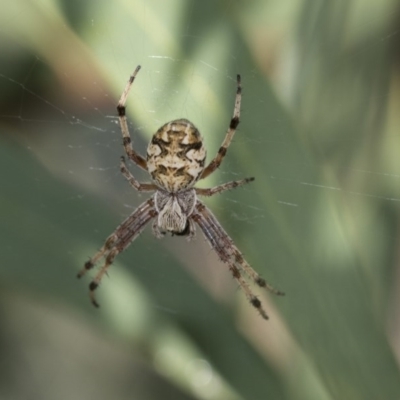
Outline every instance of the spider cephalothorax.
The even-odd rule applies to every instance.
[[[197,198],[196,193],[194,189],[188,189],[176,193],[172,193],[159,190],[154,194],[155,208],[158,213],[157,218],[153,226],[153,230],[158,238],[159,237],[168,232],[172,234],[182,235],[183,234],[190,234],[194,231],[189,227],[191,226],[188,219],[191,215],[193,213]]]
[[[126,155],[137,165],[150,173],[153,183],[139,183],[126,166],[124,157],[121,158],[120,170],[132,187],[139,191],[156,191],[148,200],[143,203],[127,218],[116,229],[108,238],[100,250],[85,264],[78,277],[82,276],[104,257],[105,262],[89,286],[91,302],[98,307],[94,293],[115,257],[129,246],[139,235],[150,221],[154,218],[153,231],[157,237],[162,237],[166,232],[176,235],[187,235],[190,240],[195,234],[195,223],[200,227],[206,239],[222,261],[227,264],[233,276],[244,291],[249,301],[259,312],[263,318],[269,319],[260,301],[252,292],[242,274],[246,275],[259,286],[279,295],[284,294],[271,286],[254,271],[209,209],[196,196],[211,196],[242,185],[255,180],[251,178],[230,182],[208,189],[193,188],[196,182],[207,177],[218,168],[226,154],[239,122],[241,98],[241,78],[237,74],[237,87],[234,113],[224,140],[216,156],[205,166],[206,151],[199,130],[187,119],[177,119],[162,126],[154,135],[148,147],[146,160],[133,149],[125,113],[125,105],[129,91],[141,66],[138,66],[128,81],[117,106]]]

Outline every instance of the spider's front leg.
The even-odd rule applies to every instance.
[[[95,299],[94,292],[99,285],[103,276],[104,275],[116,256],[119,252],[115,245],[119,239],[119,234],[118,229],[116,232],[109,236],[105,243],[99,251],[88,261],[84,264],[84,268],[77,274],[77,277],[80,278],[89,270],[93,268],[98,261],[104,256],[105,258],[105,263],[100,270],[96,275],[89,285],[89,295],[92,303],[95,307],[99,307],[99,305]]]
[[[117,241],[118,237],[116,233],[114,233],[108,237],[105,242],[105,243],[97,253],[85,263],[83,268],[81,269],[77,275],[78,278],[81,278],[88,270],[92,269],[95,265],[104,255],[106,253],[112,248]]]
[[[198,201],[196,205],[196,209],[191,218],[199,225],[210,245],[218,255],[221,261],[227,264],[233,276],[240,285],[249,301],[258,311],[264,319],[268,319],[268,316],[264,309],[260,300],[253,293],[248,284],[242,275],[242,272],[250,277],[258,286],[266,288],[276,295],[283,295],[283,292],[277,290],[270,285],[262,278],[258,274],[247,262],[239,250],[211,212],[204,204]]]
[[[154,207],[154,200],[153,197],[143,203],[127,218],[126,218],[108,238],[103,246],[89,261],[85,263],[84,267],[78,274],[78,278],[82,277],[90,268],[91,270],[99,260],[104,257],[105,262],[89,285],[89,293],[91,301],[94,306],[99,307],[94,295],[94,293],[100,284],[103,277],[117,255],[126,249],[140,234],[150,220],[158,214]]]
[[[121,246],[116,246],[109,252],[105,258],[105,262],[104,264],[89,285],[89,295],[92,303],[95,307],[99,307],[99,305],[95,298],[94,292],[98,287],[103,277],[106,273],[108,269],[112,264],[115,257],[127,246],[123,246],[119,245]]]

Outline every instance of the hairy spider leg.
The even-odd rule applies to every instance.
[[[142,67],[139,65],[130,77],[126,86],[121,96],[117,106],[119,120],[123,138],[123,143],[127,156],[137,165],[142,169],[147,170],[147,163],[145,159],[134,150],[132,146],[132,142],[129,131],[127,122],[126,113],[126,108],[125,106],[129,92],[135,79],[137,74]]]
[[[223,160],[227,152],[227,150],[230,145],[232,140],[240,121],[240,113],[242,92],[241,83],[241,78],[239,74],[237,76],[237,88],[235,102],[233,117],[232,118],[224,140],[215,157],[208,165],[203,171],[199,179],[204,179],[212,173],[219,167]]]

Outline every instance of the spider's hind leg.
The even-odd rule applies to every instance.
[[[127,156],[137,165],[142,169],[147,170],[147,161],[133,149],[126,116],[126,106],[125,106],[129,92],[135,79],[137,74],[142,67],[138,66],[130,77],[120,98],[118,103],[117,108],[121,130],[123,139],[123,143]]]
[[[217,154],[214,158],[204,169],[199,179],[204,179],[216,170],[221,164],[226,154],[235,133],[240,120],[241,96],[242,95],[241,80],[240,75],[237,75],[237,86],[235,102],[233,115],[231,120],[223,142],[220,147]]]
[[[141,183],[136,180],[136,179],[129,170],[125,162],[125,157],[122,156],[120,159],[120,170],[123,175],[127,180],[131,186],[137,190],[142,192],[153,191],[157,189],[157,185],[150,183]]]

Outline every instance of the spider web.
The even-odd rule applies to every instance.
[[[3,101],[0,117],[2,137],[3,204],[7,214],[2,239],[5,250],[3,275],[7,282],[19,282],[37,292],[78,302],[86,301],[86,282],[71,281],[74,275],[124,218],[149,196],[132,190],[119,172],[119,158],[124,153],[115,104],[136,64],[143,65],[127,102],[129,129],[135,147],[143,156],[152,133],[168,120],[186,117],[197,126],[204,137],[210,161],[222,142],[233,110],[236,73],[241,72],[243,84],[241,123],[221,168],[200,186],[205,187],[254,175],[255,183],[208,200],[207,204],[256,270],[296,298],[297,287],[309,287],[310,301],[298,303],[291,320],[293,324],[315,304],[319,302],[327,281],[339,291],[344,287],[336,274],[345,273],[351,260],[359,258],[361,266],[353,269],[369,283],[378,282],[373,288],[376,303],[367,310],[375,316],[389,280],[399,278],[389,267],[395,263],[388,244],[396,241],[395,218],[400,201],[395,112],[396,94],[389,93],[387,80],[377,89],[356,81],[355,75],[370,74],[377,82],[384,80],[385,66],[375,63],[376,75],[361,66],[372,64],[370,49],[376,49],[376,59],[385,59],[384,51],[398,43],[399,31],[392,28],[380,31],[358,46],[350,42],[344,53],[331,52],[329,68],[318,58],[321,50],[302,49],[310,59],[305,61],[293,41],[274,58],[274,43],[261,43],[267,50],[252,49],[261,59],[251,58],[245,40],[233,40],[217,28],[202,31],[193,18],[179,34],[166,31],[154,39],[146,26],[152,24],[153,8],[143,6],[143,22],[117,7],[86,10],[85,29],[80,31],[76,16],[67,13],[63,16],[71,26],[61,24],[61,11],[51,2],[41,2],[39,7],[49,13],[48,21],[57,22],[63,45],[51,52],[23,37],[13,23],[21,18],[41,19],[17,8],[11,11],[12,18],[5,24],[3,41],[7,44],[0,73]],[[128,324],[118,312],[106,316],[122,331],[134,332],[150,311],[188,320],[194,311],[204,325],[215,323],[221,314],[214,314],[212,308],[216,303],[222,309],[232,307],[232,291],[236,290],[228,269],[218,261],[198,229],[196,242],[187,243],[184,238],[154,239],[149,228],[117,261],[98,293],[100,303],[115,311],[131,303],[134,315]],[[195,351],[196,376],[210,373],[210,365]],[[147,174],[131,164],[130,171],[143,182],[148,180]],[[25,248],[36,276],[26,272],[26,256],[20,247]],[[400,322],[393,317],[391,338],[395,337]],[[397,316],[396,295],[392,296],[390,313]],[[274,320],[280,321],[274,305],[267,303]],[[307,281],[319,274],[318,286],[307,286]],[[175,49],[173,40],[177,36],[183,44],[181,49]],[[189,2],[189,16],[195,14],[195,2]],[[377,15],[369,19],[370,25],[381,23]],[[364,299],[371,296],[362,289],[356,294]],[[203,307],[203,291],[212,299]],[[358,72],[347,76],[342,70],[353,68]],[[376,267],[385,261],[388,268],[383,272]],[[278,335],[286,330],[280,327],[271,329]],[[377,132],[383,132],[385,139],[379,142]],[[333,296],[326,304],[337,303]],[[196,303],[193,310],[185,303]],[[275,60],[265,60],[265,53]],[[306,72],[313,71],[313,80]],[[168,15],[169,20],[180,17]]]

